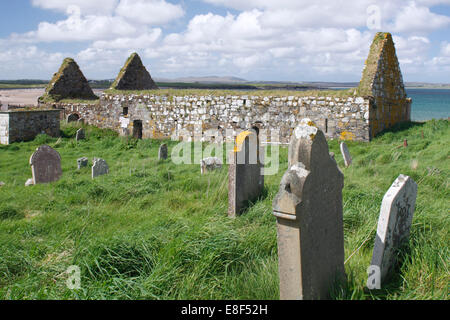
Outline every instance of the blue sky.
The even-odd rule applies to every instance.
[[[250,80],[306,81],[359,81],[372,38],[377,31],[392,32],[405,81],[441,82],[450,83],[450,0],[359,0],[355,1],[343,0],[183,0],[0,0],[0,79],[50,79],[65,57],[74,57],[88,79],[114,78],[130,53],[137,51],[154,78],[172,78],[190,76],[235,76]]]

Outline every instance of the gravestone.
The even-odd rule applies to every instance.
[[[62,174],[61,163],[61,158],[59,153],[48,145],[43,145],[37,148],[37,149],[30,158],[30,163],[32,170],[33,180],[34,184],[47,183],[57,181],[61,178]]]
[[[85,132],[83,128],[81,128],[77,130],[76,135],[76,141],[83,140],[85,139]]]
[[[87,157],[84,157],[77,159],[77,167],[79,171],[82,167],[87,167],[88,165],[88,159]]]
[[[109,173],[109,168],[105,160],[104,160],[100,158],[94,158],[93,162],[92,171],[92,179],[99,176],[104,175]]]
[[[408,240],[414,212],[418,186],[410,177],[401,174],[394,182],[383,198],[381,207],[371,265],[380,267],[380,283],[384,282],[392,272],[397,261],[397,250]]]
[[[347,146],[345,142],[342,142],[340,145],[340,149],[344,160],[345,166],[348,167],[352,164],[352,158],[349,151]]]
[[[343,174],[339,169],[336,162],[330,154],[325,136],[309,119],[303,119],[292,135],[289,148],[289,166],[281,181],[279,191],[273,202],[273,213],[277,218],[277,235],[279,260],[280,298],[289,300],[330,299],[330,292],[334,286],[345,280],[344,257],[343,210],[342,196],[343,182]]]
[[[200,164],[201,168],[201,174],[204,174],[210,171],[211,171],[222,168],[222,162],[219,158],[215,157],[209,157],[201,160]]]
[[[262,193],[264,185],[263,165],[260,161],[260,149],[258,136],[255,131],[244,131],[237,136],[236,141],[235,148],[231,153],[230,158],[231,162],[229,166],[228,179],[228,217],[234,217],[242,213],[248,202],[256,200]]]
[[[34,183],[33,178],[28,179],[25,183],[25,185],[26,187],[34,185]]]
[[[162,144],[159,149],[158,155],[158,159],[160,160],[164,160],[168,158],[168,149],[167,144]]]

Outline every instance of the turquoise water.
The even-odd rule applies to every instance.
[[[439,119],[444,118],[446,119],[450,117],[450,89],[406,89],[408,97],[412,98],[413,101],[412,105],[411,118],[412,121],[421,121],[433,119]]]

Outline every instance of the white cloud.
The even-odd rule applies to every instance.
[[[68,8],[74,6],[78,7],[83,14],[101,14],[99,13],[107,14],[112,13],[114,9],[118,4],[118,0],[32,0],[32,5],[46,9],[51,9],[56,10],[62,12],[67,12]]]
[[[164,27],[171,22],[178,26],[177,20],[185,15],[185,4],[160,0],[32,0],[35,6],[65,13],[68,18],[55,22],[41,22],[36,30],[23,34],[17,34],[3,40],[9,45],[24,50],[33,47],[45,57],[46,53],[39,49],[39,42],[88,42],[85,47],[72,55],[82,63],[87,75],[94,78],[103,77],[114,77],[131,51],[137,51],[147,65],[151,63],[152,75],[163,77],[191,75],[234,75],[254,79],[291,80],[318,80],[355,81],[359,79],[375,31],[393,31],[399,60],[404,74],[420,74],[435,66],[447,64],[450,50],[448,42],[442,45],[441,53],[433,59],[428,56],[433,43],[429,39],[429,33],[449,26],[450,17],[434,13],[430,8],[439,4],[450,4],[450,0],[360,0],[356,1],[340,0],[246,0],[202,0],[209,3],[238,10],[236,14],[229,13],[222,15],[212,12],[203,12],[192,17],[183,29],[168,34],[164,32]],[[366,25],[368,18],[367,7],[376,4],[380,10],[381,30],[369,30]],[[22,53],[23,59],[36,60],[39,55],[31,50],[29,57]]]
[[[121,0],[115,12],[119,15],[137,22],[140,23],[150,25],[162,25],[176,19],[181,18],[184,14],[183,8],[179,5],[175,5],[162,0]]]
[[[450,26],[450,17],[436,14],[430,11],[428,7],[421,6],[417,6],[415,2],[411,2],[408,6],[404,7],[396,17],[393,26],[393,30],[397,32],[415,33],[419,33],[421,34],[431,32],[431,31]]]

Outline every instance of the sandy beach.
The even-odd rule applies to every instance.
[[[0,90],[0,105],[5,104],[15,105],[19,105],[36,106],[38,97],[44,94],[45,88],[35,88],[33,89],[14,89]]]
[[[9,105],[28,106],[37,106],[37,102],[38,98],[44,94],[45,90],[44,88],[35,88],[31,89],[0,89],[0,106],[11,104]],[[103,90],[94,90],[94,93],[98,96],[100,96]]]

